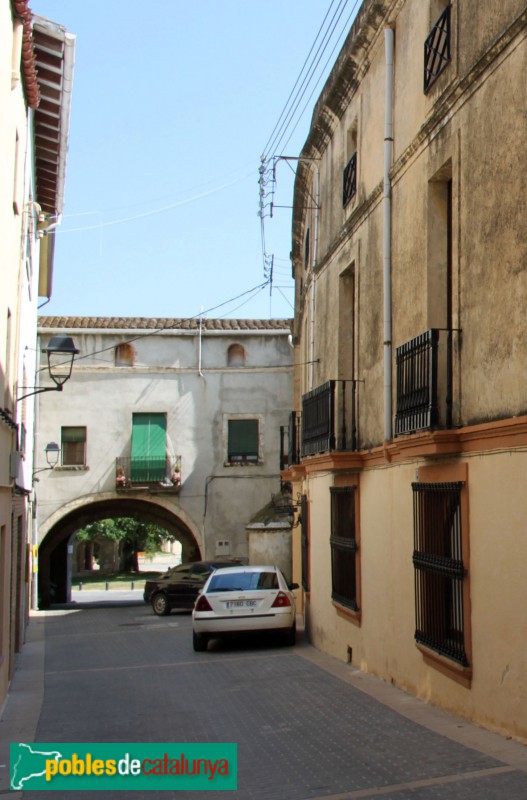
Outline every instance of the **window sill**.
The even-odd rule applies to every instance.
[[[59,466],[56,466],[52,469],[57,472],[78,471],[87,471],[91,468],[86,465],[63,465]]]
[[[444,675],[450,678],[466,688],[471,689],[472,671],[472,667],[464,667],[417,642],[416,647],[421,653],[426,664],[436,669]]]
[[[264,462],[259,460],[260,461],[242,462],[224,462],[224,467],[230,468],[243,467],[243,468],[250,467],[248,468],[262,466]]]
[[[339,603],[332,599],[332,604],[336,611],[339,616],[350,621],[354,624],[360,627],[361,623],[361,610],[354,611],[354,610],[343,605]]]

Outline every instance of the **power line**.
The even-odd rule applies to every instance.
[[[295,83],[293,87],[271,134],[262,152],[265,154],[270,149],[270,145],[277,129],[287,109],[288,105],[299,82],[306,65],[320,35],[328,16],[335,1],[336,0],[332,0],[321,25],[318,31],[312,46],[306,58]]]
[[[281,126],[268,147],[270,153],[275,154],[286,136],[288,128],[292,123],[295,114],[301,101],[314,77],[322,57],[332,38],[346,6],[349,0],[339,0],[339,3],[332,17],[320,43],[314,55],[308,70],[302,81],[287,113],[282,122]],[[335,0],[332,0],[324,21],[325,22]],[[310,51],[311,53],[316,43],[316,40]]]
[[[209,314],[251,293],[252,297],[236,308],[239,308],[263,290],[269,284],[269,280],[268,280],[243,292],[234,297],[206,310],[192,316],[184,318],[179,318],[177,323],[150,330],[130,338],[120,344],[130,344],[134,342],[169,330],[173,330],[181,327],[181,323],[188,322]],[[75,361],[87,359],[115,349],[115,344],[77,357]],[[42,371],[48,367],[40,367],[38,372]]]
[[[247,179],[255,174],[254,170],[245,175],[234,180],[189,198],[149,211],[106,222],[100,222],[96,224],[67,229],[57,228],[56,233],[63,234],[84,231],[96,230],[156,215],[190,203],[211,195],[237,184]]]
[[[358,5],[361,0],[355,0],[354,5],[337,40],[334,45],[325,63],[320,75],[309,96],[289,136],[289,137],[283,145],[284,148],[286,148],[295,132],[306,110],[310,103],[314,93],[319,85],[327,67],[332,59],[336,49],[340,44],[343,35],[346,31],[350,22],[356,11]]]

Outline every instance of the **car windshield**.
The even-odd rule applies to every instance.
[[[278,589],[278,580],[276,572],[237,572],[239,573],[215,574],[211,578],[208,590],[210,592],[237,591],[256,590],[269,590]]]

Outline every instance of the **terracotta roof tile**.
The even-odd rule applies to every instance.
[[[39,328],[90,329],[129,330],[168,330],[172,329],[181,330],[198,330],[200,319],[176,318],[118,317],[47,316],[40,316],[39,321]],[[292,328],[292,319],[230,319],[202,318],[202,330],[234,331],[253,330],[283,330]]]
[[[32,108],[37,108],[40,101],[40,96],[36,66],[36,61],[32,31],[32,13],[28,6],[28,0],[11,0],[11,5],[14,16],[22,20],[23,24],[22,54],[21,55],[23,82],[28,105]]]

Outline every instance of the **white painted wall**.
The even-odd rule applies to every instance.
[[[43,345],[55,332],[70,334],[81,352],[74,366],[73,376],[61,393],[41,395],[37,451],[42,452],[49,441],[61,442],[61,426],[87,426],[87,470],[58,469],[40,474],[38,487],[39,541],[67,508],[104,493],[105,499],[115,492],[115,458],[131,454],[132,413],[166,412],[168,448],[182,457],[182,484],[180,494],[163,494],[163,501],[191,527],[204,557],[216,556],[218,540],[230,542],[230,554],[247,556],[246,524],[279,488],[279,428],[287,423],[292,404],[292,351],[288,343],[289,330],[216,330],[203,332],[201,374],[198,369],[199,334],[179,329],[148,336],[151,331],[129,329],[130,320],[122,330],[51,328],[44,319],[39,333]],[[226,420],[234,414],[260,419],[261,464],[234,466],[226,464]],[[139,337],[133,344],[136,354],[134,366],[114,367],[115,345]],[[246,367],[227,367],[227,350],[234,342],[242,345],[246,352]]]

